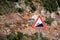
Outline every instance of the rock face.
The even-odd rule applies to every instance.
[[[0,27],[3,26],[2,28],[4,28],[4,29],[0,29],[0,34],[2,34],[2,33],[6,35],[9,34],[11,30],[17,31],[16,32],[19,31],[19,32],[22,32],[23,34],[28,34],[28,35],[31,35],[35,33],[38,31],[32,28],[33,22],[27,22],[27,21],[24,21],[30,19],[31,17],[33,18],[36,19],[37,15],[35,14],[35,15],[33,14],[33,15],[31,15],[29,14],[29,16],[25,15],[29,13],[25,13],[24,15],[23,18],[20,17],[17,13],[6,15],[0,17]],[[40,30],[42,31],[43,36],[46,36],[49,37],[51,40],[54,39],[56,40],[59,39],[60,40],[59,34],[60,35],[60,25],[58,26],[58,23],[57,20],[55,20],[51,23],[51,26],[47,26],[47,28],[45,29]],[[13,23],[10,25],[10,27],[7,28],[7,27],[5,28],[4,24],[7,22],[7,23]],[[51,14],[51,16],[52,18],[55,18],[55,16],[54,16],[55,14]],[[50,14],[48,12],[47,15],[48,15],[48,17],[50,17]],[[22,22],[22,24],[20,23],[17,24],[17,22]],[[47,16],[43,15],[44,16],[43,19],[44,19],[44,17],[47,17]],[[40,13],[37,14],[40,15]],[[25,18],[25,20],[22,19]],[[1,25],[1,24],[3,24]],[[34,15],[34,16],[33,15]]]
[[[48,10],[47,13],[47,17],[48,19],[51,15],[49,14],[51,14]]]
[[[58,12],[60,16],[60,8],[58,6]]]
[[[51,14],[51,18],[55,18],[56,16],[55,12],[52,12]]]
[[[53,21],[51,24],[51,26],[56,27],[57,27],[58,23],[57,25],[57,21]]]
[[[10,29],[8,28],[2,28],[4,29],[0,29],[0,34],[5,35],[9,35],[10,33]]]
[[[41,10],[41,15],[45,17],[46,17],[46,10],[44,9]]]
[[[41,15],[43,20],[46,20],[46,18],[49,18],[49,17],[53,18],[55,20],[51,23],[51,26],[47,26],[47,28],[46,29],[43,29],[41,31],[42,32],[43,36],[46,36],[50,38],[50,40],[53,40],[54,39],[54,40],[60,40],[60,15],[59,16],[56,16],[55,12],[50,13],[44,9],[40,10],[41,11],[41,13],[39,12],[39,7],[38,10],[35,11],[35,12],[32,13],[30,12],[30,7],[25,5],[24,3],[20,4],[21,6],[20,7],[18,3],[16,3],[16,6],[15,6],[16,8],[24,8],[26,10],[22,13],[23,15],[21,16],[21,14],[20,13],[11,13],[11,14],[2,15],[2,16],[0,16],[0,27],[1,29],[0,29],[0,34],[5,34],[5,35],[8,35],[10,33],[11,30],[16,31],[16,32],[19,31],[19,32],[22,32],[23,34],[28,34],[28,35],[31,35],[35,33],[38,31],[32,28],[33,22],[37,19],[38,15]],[[30,40],[30,39],[26,39],[26,40]],[[22,0],[21,1],[23,2]],[[60,14],[60,11],[59,11]],[[7,25],[4,24],[7,24]],[[6,27],[6,26],[8,26]],[[37,4],[36,4],[37,5]],[[37,7],[38,7],[38,6]],[[48,20],[48,19],[47,19]],[[58,25],[59,24],[59,25]],[[39,26],[39,25],[38,25]]]
[[[60,15],[56,15],[55,21],[56,20],[60,25]]]

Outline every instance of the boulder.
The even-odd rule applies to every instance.
[[[51,24],[52,27],[56,27],[57,25],[57,21],[53,21]]]
[[[51,18],[55,18],[56,16],[55,12],[52,12],[51,14]]]

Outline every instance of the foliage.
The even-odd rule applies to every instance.
[[[11,40],[15,40],[16,38],[16,34],[12,32],[12,33],[7,36],[8,39]]]
[[[13,32],[11,34],[7,35],[8,40],[22,40],[23,36],[23,33],[18,32],[17,34]]]
[[[18,2],[18,0],[7,0],[13,2]]]
[[[60,6],[60,0],[56,0],[58,4],[59,8]]]
[[[8,35],[0,35],[0,40],[24,40],[32,38],[30,39],[33,40],[37,40],[38,38],[38,34],[36,33],[32,35],[22,34],[24,33],[18,32],[17,31],[17,35],[15,32],[12,32]],[[41,40],[49,40],[47,37],[43,37],[42,34],[40,34]]]
[[[32,4],[31,6],[30,4],[31,10],[32,12],[36,11],[36,7]]]
[[[19,40],[22,40],[23,36],[23,33],[18,32],[17,36]]]
[[[32,2],[32,0],[25,0],[28,2]]]
[[[25,4],[28,5],[33,4],[32,1],[33,0],[25,0]]]
[[[56,11],[57,11],[57,7],[56,0],[42,0],[41,3],[45,8],[47,10],[51,12]]]
[[[21,26],[22,24],[22,22],[17,22],[17,24]]]
[[[20,14],[21,13],[24,11],[23,8],[17,8],[17,10]]]
[[[31,9],[31,13],[32,12],[36,11],[36,8],[33,3],[32,0],[25,0],[25,3],[28,7],[29,5]]]
[[[6,0],[0,0],[0,15],[9,13],[14,12],[15,12],[14,2],[13,4],[13,2],[9,2]]]
[[[7,37],[4,35],[0,35],[0,40],[7,40]]]
[[[46,37],[42,37],[42,40],[50,40]]]

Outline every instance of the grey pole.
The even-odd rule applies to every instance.
[[[40,29],[38,29],[38,40],[41,40],[40,35]]]

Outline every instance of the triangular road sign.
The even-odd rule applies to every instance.
[[[39,15],[34,23],[32,27],[35,28],[46,28],[46,26],[43,20],[42,21],[42,17]]]

